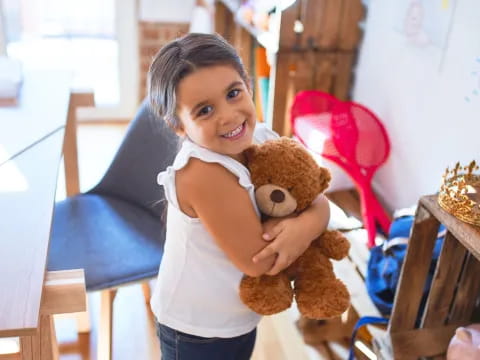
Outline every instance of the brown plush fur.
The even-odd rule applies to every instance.
[[[339,260],[347,256],[350,246],[348,240],[338,231],[325,231],[293,264],[275,276],[264,275],[255,278],[244,275],[240,285],[240,296],[243,302],[254,311],[263,315],[269,315],[280,312],[290,307],[294,296],[301,314],[310,319],[325,319],[338,316],[348,309],[350,297],[345,285],[335,276],[330,258]],[[300,212],[309,206],[315,198],[327,188],[330,180],[330,174],[327,169],[320,167],[305,149],[294,140],[286,138],[268,141],[261,145],[254,145],[246,150],[247,166],[250,170],[252,181],[255,187],[257,204],[264,215],[275,217],[281,217]],[[292,290],[291,280],[294,285]]]

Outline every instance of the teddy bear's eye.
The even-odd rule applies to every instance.
[[[289,187],[286,189],[290,192],[295,188],[293,187]]]

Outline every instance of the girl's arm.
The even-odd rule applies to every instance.
[[[267,272],[274,265],[275,255],[265,256],[254,264],[252,257],[265,247],[267,243],[262,237],[262,225],[256,213],[248,193],[238,182],[238,178],[222,166],[215,163],[206,163],[198,159],[192,158],[185,167],[178,171],[176,175],[176,185],[178,202],[182,211],[192,217],[198,217],[212,236],[218,245],[237,268],[244,273],[251,276],[258,276]]]
[[[266,231],[262,237],[266,240],[273,240],[270,244],[253,257],[253,261],[255,262],[270,258],[273,255],[277,255],[274,266],[266,272],[266,274],[275,275],[288,266],[294,261],[310,246],[311,242],[324,232],[328,224],[330,216],[329,202],[324,195],[319,195],[310,206],[297,217],[286,218],[281,220],[272,227],[266,226]]]

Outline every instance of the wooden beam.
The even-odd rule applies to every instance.
[[[441,327],[420,329],[399,332],[390,334],[395,360],[412,359],[416,359],[422,357],[429,357],[444,354],[446,351],[450,340],[454,334],[456,329],[460,324]]]
[[[432,327],[444,324],[447,319],[455,288],[456,288],[466,252],[466,250],[457,239],[455,239],[451,233],[447,232],[444,241],[435,272],[425,308],[421,327]]]
[[[70,95],[70,99],[63,149],[65,170],[66,192],[68,197],[78,194],[80,191],[79,178],[78,161],[77,138],[77,111],[78,107],[90,107],[95,105],[94,100],[94,94],[91,92],[78,92],[72,91]]]
[[[392,333],[413,329],[417,316],[430,264],[430,260],[432,256],[434,244],[437,237],[439,224],[438,220],[422,206],[418,205],[411,236],[402,268],[393,307],[392,314],[389,325],[389,331]]]
[[[480,282],[478,279],[478,275],[480,272],[480,262],[470,253],[466,260],[463,272],[460,281],[459,281],[457,290],[448,321],[449,323],[468,322],[470,319],[480,292]]]
[[[437,218],[440,223],[444,224],[455,237],[478,259],[480,259],[480,243],[476,240],[480,238],[480,227],[478,227],[462,222],[452,215],[442,209],[438,204],[437,199],[437,194],[432,196],[425,196],[420,199],[420,203],[432,213]]]
[[[83,269],[78,269],[74,270],[56,271],[47,272],[42,295],[42,301],[40,309],[41,314],[45,315],[65,313],[81,312],[86,310],[86,293],[84,275]]]

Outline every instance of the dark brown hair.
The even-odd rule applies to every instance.
[[[247,86],[249,86],[248,77],[245,69],[240,58],[235,50],[227,41],[217,34],[208,34],[190,33],[190,34],[174,40],[162,47],[159,52],[155,55],[149,70],[148,77],[148,82],[149,100],[155,114],[166,121],[174,130],[178,130],[180,126],[179,120],[176,115],[176,89],[180,81],[185,77],[200,68],[219,65],[231,65],[239,74]]]

